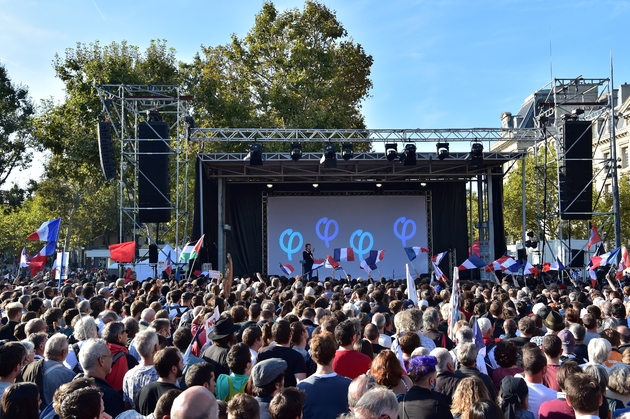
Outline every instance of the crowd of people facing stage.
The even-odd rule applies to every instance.
[[[0,285],[2,324],[0,331],[0,413],[3,418],[40,419],[132,419],[137,418],[212,419],[221,418],[246,419],[395,418],[406,419],[481,418],[532,419],[613,418],[630,414],[630,331],[627,320],[630,309],[630,285],[619,289],[556,284],[517,288],[511,283],[461,282],[458,310],[451,310],[450,284],[416,280],[417,304],[407,295],[406,282],[390,280],[347,280],[268,277],[258,275],[254,278],[214,280],[202,277],[178,283],[172,279],[139,281],[112,278],[98,283],[83,277],[72,278],[58,290],[52,283],[18,280]]]

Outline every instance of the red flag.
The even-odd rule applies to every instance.
[[[135,256],[136,244],[135,240],[127,242],[116,244],[109,246],[110,254],[110,258],[115,261],[125,263],[133,262]]]
[[[546,261],[543,265],[542,272],[547,272],[551,270],[551,263],[547,262]]]
[[[43,270],[44,267],[47,260],[47,256],[41,255],[37,254],[39,255],[34,256],[28,264],[28,265],[31,269],[31,277],[35,276],[38,273]]]
[[[598,232],[594,223],[592,223],[592,227],[590,233],[589,239],[587,245],[587,250],[590,250],[590,247],[594,244],[601,243],[602,241],[600,234]]]

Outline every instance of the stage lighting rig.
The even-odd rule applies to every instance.
[[[262,156],[262,146],[259,144],[254,143],[250,146],[250,150],[244,160],[249,160],[250,162],[250,166],[261,166],[263,165]]]
[[[353,158],[353,145],[350,143],[346,143],[342,144],[342,157],[344,161],[348,161]]]
[[[409,143],[411,144],[406,144],[405,147],[402,157],[404,166],[415,166],[416,164],[416,151],[417,149],[415,144]]]
[[[393,143],[391,144],[386,144],[385,147],[385,154],[388,161],[392,162],[398,158],[397,145],[398,144]]]
[[[296,162],[299,161],[302,156],[302,145],[298,143],[292,143],[290,147],[290,156],[292,160]]]
[[[325,168],[337,168],[336,150],[335,145],[329,144],[325,146],[323,157],[320,160],[320,164],[323,164]]]
[[[438,142],[436,145],[437,152],[437,156],[439,160],[444,160],[444,159],[449,157],[450,154],[449,149],[449,143],[444,143]]]
[[[478,142],[474,142],[471,146],[470,159],[471,165],[476,166],[478,167],[483,165],[484,160],[483,153],[484,148],[482,144]]]

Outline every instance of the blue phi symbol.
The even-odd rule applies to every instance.
[[[295,232],[291,229],[287,229],[282,232],[279,240],[279,244],[282,250],[287,253],[288,260],[291,261],[292,259],[292,255],[300,251],[302,247],[303,243],[303,239],[302,234],[296,231]],[[293,247],[296,237],[297,239],[297,244]],[[288,235],[288,239],[285,244],[285,239]]]
[[[401,240],[403,247],[407,247],[407,240],[413,238],[416,233],[416,223],[412,220],[405,217],[399,217],[395,222],[393,228],[395,236]],[[408,229],[409,230],[408,226],[412,227],[408,233]]]
[[[323,217],[317,222],[316,227],[316,233],[319,238],[324,241],[327,248],[331,247],[329,242],[336,238],[339,232],[339,227],[337,221],[332,219],[329,220],[327,217]],[[334,232],[331,233],[330,230],[331,226],[334,226]],[[322,234],[320,226],[324,225],[323,233]]]
[[[350,240],[350,246],[358,257],[359,260],[363,260],[365,254],[369,254],[369,253],[373,246],[374,240],[372,234],[366,231],[359,229],[352,233]],[[355,238],[358,238],[358,246],[355,246]],[[369,242],[369,245],[364,246],[366,238]]]

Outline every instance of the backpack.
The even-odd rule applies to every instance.
[[[233,384],[230,376],[227,376],[227,380],[229,388],[229,390],[225,400],[225,402],[229,402],[234,396],[241,393],[245,393],[245,389],[247,385],[246,381],[240,389],[234,389]]]

